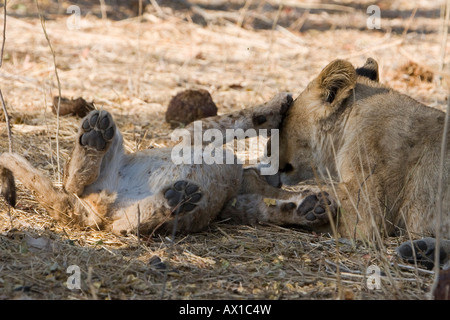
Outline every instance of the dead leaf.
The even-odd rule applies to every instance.
[[[276,204],[276,200],[274,199],[268,198],[264,198],[264,202],[268,207],[271,206],[275,206]]]

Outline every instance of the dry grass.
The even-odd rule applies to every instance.
[[[281,8],[266,6],[257,1],[241,12],[246,1],[227,1],[223,10],[206,6],[207,1],[192,1],[201,9],[170,8],[161,0],[159,9],[148,4],[141,25],[136,18],[117,20],[101,19],[101,7],[82,8],[81,30],[68,30],[65,2],[40,1],[48,19],[46,27],[56,55],[63,96],[75,98],[81,96],[112,112],[124,134],[128,151],[170,145],[170,126],[164,122],[164,112],[172,96],[185,88],[203,88],[210,92],[221,113],[239,109],[268,99],[281,90],[299,93],[324,65],[336,57],[346,58],[360,66],[370,55],[379,61],[381,80],[431,106],[444,110],[447,91],[446,82],[422,77],[422,70],[406,68],[415,64],[427,71],[438,70],[441,49],[439,5],[424,1],[380,2],[383,18],[381,31],[365,29],[367,1],[341,3],[352,10],[345,11]],[[156,237],[139,241],[133,237],[118,237],[104,232],[72,230],[56,224],[37,204],[31,195],[19,185],[18,206],[13,211],[0,201],[0,299],[157,299],[161,297],[166,270],[168,270],[164,299],[427,299],[432,282],[432,274],[423,270],[399,266],[393,249],[405,239],[384,239],[385,252],[361,243],[336,242],[331,236],[272,226],[230,226],[224,222],[217,222],[201,233],[177,237],[173,246],[168,238]],[[37,167],[56,180],[57,176],[55,132],[57,122],[50,105],[57,90],[52,57],[33,5],[10,1],[4,65],[0,71],[0,83],[12,120],[15,151],[25,156]],[[59,133],[61,160],[68,156],[79,119],[63,116]],[[365,271],[372,263],[382,270],[381,290],[367,290]],[[82,290],[66,289],[67,267],[74,264],[81,268]],[[0,151],[9,149],[5,124],[0,122]],[[416,4],[418,9],[407,34],[402,33]],[[111,6],[106,16],[114,18]],[[164,264],[154,264],[156,255]],[[335,273],[339,262],[340,281]],[[193,22],[205,22],[206,27]],[[272,23],[277,17],[278,27]]]

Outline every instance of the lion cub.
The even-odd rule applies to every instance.
[[[335,194],[342,208],[336,220],[338,231],[343,237],[362,238],[375,241],[377,235],[409,234],[415,237],[428,235],[433,236],[437,226],[441,227],[445,238],[450,239],[450,138],[448,143],[443,176],[439,176],[439,168],[445,113],[427,106],[378,82],[378,63],[370,57],[362,68],[355,69],[348,61],[336,60],[328,64],[297,98],[289,110],[281,127],[280,138],[280,153],[281,183],[290,185],[319,176],[338,182],[335,186],[325,187],[331,194]],[[434,250],[434,239],[426,238],[414,243],[418,260],[433,258]],[[442,222],[437,220],[438,180],[443,178],[443,211]],[[444,241],[441,253],[441,263],[450,257],[450,241]],[[413,254],[410,243],[399,247],[400,254],[407,258],[412,258]]]
[[[15,205],[15,189],[13,175],[33,192],[38,202],[58,221],[73,226],[88,227],[107,230],[119,234],[134,232],[139,228],[140,234],[150,233],[156,230],[171,230],[176,223],[177,231],[187,233],[201,230],[218,217],[244,223],[270,222],[276,224],[292,224],[308,227],[318,226],[327,222],[325,207],[331,208],[333,216],[337,210],[335,203],[328,195],[311,192],[289,193],[268,185],[255,167],[246,169],[234,160],[230,165],[225,163],[175,164],[171,158],[173,148],[150,149],[130,154],[124,153],[123,138],[109,112],[93,110],[82,120],[72,153],[66,164],[63,189],[59,190],[40,172],[21,156],[13,153],[0,154],[0,191],[11,205]],[[291,95],[281,93],[267,103],[230,114],[203,119],[203,129],[212,129],[223,133],[228,129],[277,129],[292,102]],[[307,220],[312,215],[317,217],[316,221]],[[186,128],[193,133],[194,124]],[[224,158],[229,154],[224,151]]]

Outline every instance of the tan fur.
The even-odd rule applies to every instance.
[[[325,67],[322,71],[295,100],[282,125],[280,137],[280,167],[285,168],[280,178],[284,184],[295,184],[302,180],[318,178],[314,173],[327,179],[331,176],[339,184],[326,189],[333,194],[334,189],[342,208],[337,220],[340,236],[373,239],[377,231],[387,235],[409,232],[414,235],[433,235],[436,230],[438,175],[444,119],[444,112],[426,106],[413,99],[377,82],[378,78],[377,63],[370,58],[364,67],[375,80],[359,75],[349,61],[335,60]],[[450,238],[450,142],[445,159],[443,201],[443,230],[445,238]]]

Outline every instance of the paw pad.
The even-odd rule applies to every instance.
[[[305,219],[308,225],[315,226],[325,224],[329,222],[329,218],[327,212],[327,207],[330,208],[331,213],[334,217],[337,212],[337,208],[332,202],[328,193],[324,192],[325,193],[312,194],[306,197],[298,207],[297,210],[297,214]]]
[[[115,132],[115,126],[113,120],[111,116],[108,112],[104,111],[100,111],[94,110],[86,116],[82,123],[81,128],[84,131],[80,138],[80,144],[83,146],[88,146],[94,148],[99,151],[104,150],[109,142],[113,139]]]
[[[415,255],[417,263],[424,266],[428,269],[432,269],[434,265],[435,245],[435,238],[426,238],[418,240],[412,242],[408,241],[403,243],[397,248],[397,252],[400,257],[405,260],[409,263],[413,264],[415,259],[414,258],[413,245],[414,247]],[[443,248],[441,248],[439,254],[441,264],[446,260],[447,254]]]
[[[191,211],[195,209],[198,203],[202,197],[202,193],[199,191],[199,187],[194,184],[184,180],[180,180],[173,184],[171,188],[167,189],[164,194],[165,199],[166,198],[167,202],[172,209],[174,213],[178,210],[179,213],[186,213]]]

